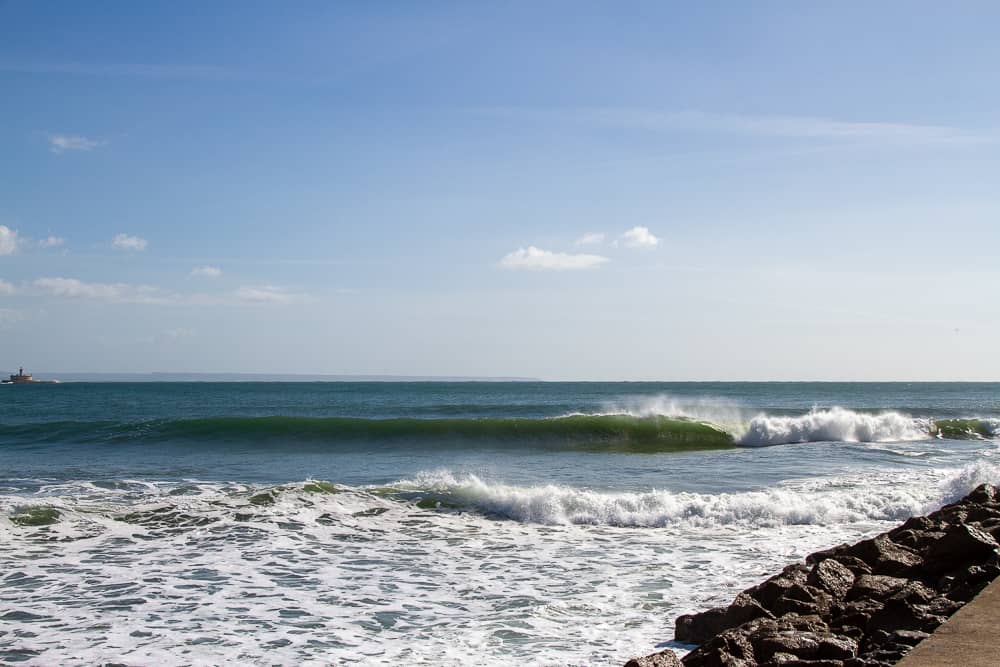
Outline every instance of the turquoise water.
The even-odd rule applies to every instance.
[[[616,664],[670,640],[673,616],[728,598],[742,585],[814,549],[866,535],[963,492],[979,481],[1000,480],[994,465],[1000,428],[1000,384],[809,383],[518,383],[77,383],[0,387],[0,615],[9,627],[0,637],[0,660],[33,664],[192,664],[327,664],[331,662],[448,664]]]

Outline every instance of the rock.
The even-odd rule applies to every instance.
[[[883,534],[871,539],[861,541],[848,550],[848,554],[857,557],[871,567],[873,573],[881,575],[896,576],[907,576],[915,573],[923,563],[919,554],[890,540],[888,536]]]
[[[932,589],[917,581],[909,581],[889,598],[895,600],[902,600],[912,604],[920,604],[925,605],[940,597],[938,593]]]
[[[785,653],[794,655],[800,658],[808,658],[817,654],[819,649],[819,638],[813,633],[790,630],[778,632],[773,634],[767,634],[753,642],[755,654],[759,660],[770,659],[775,653]]]
[[[893,539],[896,543],[914,550],[914,551],[921,552],[928,548],[939,539],[944,536],[944,532],[936,531],[905,530],[896,535]]]
[[[903,630],[898,630],[893,632],[890,638],[894,643],[912,647],[920,642],[930,636],[928,633],[919,631]]]
[[[826,559],[814,566],[807,579],[807,584],[826,591],[835,599],[843,599],[854,584],[855,576],[853,572],[837,560],[831,559]]]
[[[755,656],[753,647],[746,635],[738,631],[730,630],[722,633],[713,638],[684,657],[681,662],[687,667],[755,667],[759,664]]]
[[[885,600],[902,588],[908,583],[906,579],[881,575],[861,575],[856,580],[852,588],[847,595],[847,600],[868,599]]]
[[[833,635],[821,637],[819,644],[819,648],[817,652],[818,657],[824,659],[830,659],[843,660],[855,657],[858,651],[858,642],[852,638]]]
[[[778,617],[791,613],[805,615],[815,614],[821,617],[828,615],[832,605],[832,599],[829,593],[812,586],[800,584],[795,584],[787,589],[784,595],[773,603],[770,607]]]
[[[925,553],[925,569],[932,573],[940,573],[956,569],[964,565],[987,560],[991,556],[996,554],[998,547],[996,540],[989,534],[971,526],[965,525],[956,525],[949,528],[944,535],[930,546]]]
[[[994,486],[987,484],[981,484],[968,494],[963,500],[973,504],[981,505],[982,504],[997,503],[1000,499],[1000,491]]]
[[[675,620],[675,639],[680,642],[700,644],[722,631],[726,608],[720,607],[696,614],[682,615]]]
[[[871,574],[872,570],[870,566],[859,558],[845,554],[836,558],[835,560],[842,564],[857,576],[864,574]]]
[[[681,642],[699,644],[704,642],[725,630],[737,627],[756,618],[774,618],[773,614],[764,608],[754,599],[746,593],[740,593],[729,607],[712,609],[699,614],[679,616],[675,622],[675,639]]]
[[[770,578],[762,583],[745,591],[749,595],[759,602],[764,608],[769,608],[793,586],[797,584],[802,584],[806,582],[810,568],[800,564],[793,564],[785,568],[780,574]]]
[[[672,650],[667,650],[660,653],[638,658],[633,658],[626,663],[624,667],[683,667],[683,663]]]

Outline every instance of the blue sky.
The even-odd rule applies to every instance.
[[[1000,10],[994,3],[585,3],[45,3],[0,2],[0,366],[53,371],[193,371],[535,376],[550,379],[1000,379],[1000,271],[995,255],[1000,241],[1000,44],[994,36]]]

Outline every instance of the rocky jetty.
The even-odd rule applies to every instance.
[[[781,573],[739,594],[729,606],[676,618],[675,640],[700,645],[681,660],[670,650],[629,661],[625,667],[876,667],[892,665],[1000,574],[1000,488],[982,484],[964,498],[926,516],[913,517],[895,529],[852,545],[845,544],[809,555],[804,563],[789,565]]]

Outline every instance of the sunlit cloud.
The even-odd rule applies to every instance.
[[[45,277],[34,280],[33,285],[50,296],[74,299],[90,299],[121,303],[136,303],[159,304],[177,302],[177,296],[153,286],[122,283],[94,283],[81,281],[75,278],[55,277]]]
[[[197,267],[191,270],[190,275],[193,277],[198,277],[217,278],[221,276],[223,272],[220,268],[206,265],[206,266]]]
[[[148,244],[147,240],[137,236],[133,236],[123,233],[119,233],[113,238],[112,243],[113,247],[123,250],[134,251],[144,251]]]
[[[500,267],[511,270],[549,270],[553,271],[591,269],[596,268],[609,261],[607,257],[589,254],[577,254],[559,253],[545,250],[532,246],[525,248],[520,248],[503,257],[500,261]]]
[[[42,239],[36,242],[39,247],[44,248],[49,248],[61,246],[65,243],[65,239],[61,237],[53,236],[50,235],[44,239]]]
[[[49,136],[49,145],[51,152],[59,154],[68,151],[90,151],[98,147],[102,146],[105,142],[94,140],[81,136],[74,136],[68,135],[54,134]]]
[[[636,226],[626,231],[621,237],[620,240],[625,247],[638,248],[650,248],[655,247],[659,244],[660,239],[653,235],[647,227],[643,226]]]
[[[299,302],[306,300],[306,296],[301,294],[292,293],[280,288],[268,285],[255,287],[251,286],[245,286],[241,287],[236,291],[235,296],[239,301],[247,303],[270,303],[279,304]]]
[[[0,225],[0,256],[14,254],[19,249],[20,240],[18,232],[4,225]]]

